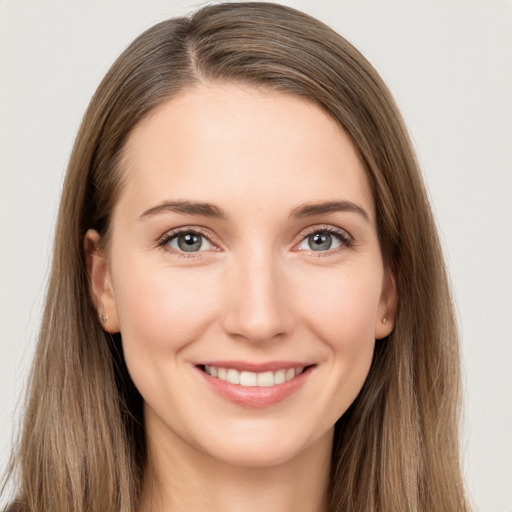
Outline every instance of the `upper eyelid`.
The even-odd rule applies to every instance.
[[[183,226],[166,231],[165,233],[158,238],[159,242],[170,239],[183,233],[195,233],[205,237],[212,243],[215,243],[211,240],[212,236],[210,231],[204,228],[197,226]]]
[[[353,237],[348,230],[331,224],[314,224],[316,225],[309,226],[303,229],[297,236],[298,238],[308,236],[312,233],[323,231],[327,231],[342,234],[346,234],[347,238],[353,239]]]

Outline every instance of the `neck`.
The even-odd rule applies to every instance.
[[[332,431],[298,454],[293,459],[278,465],[267,467],[254,467],[234,466],[196,449],[168,431],[162,436],[163,432],[153,431],[147,428],[148,462],[143,484],[140,512],[203,512],[227,512],[271,510],[277,512],[326,512],[328,507],[328,493],[332,439]]]

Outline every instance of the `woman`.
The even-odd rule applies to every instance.
[[[207,7],[190,17],[165,21],[144,33],[117,60],[98,89],[85,116],[70,161],[60,208],[52,272],[22,436],[14,467],[20,471],[19,493],[10,510],[333,510],[374,511],[466,510],[457,453],[458,357],[453,311],[434,223],[408,136],[390,94],[373,68],[350,44],[319,22],[295,10],[272,4],[230,4]]]

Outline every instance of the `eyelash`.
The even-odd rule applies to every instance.
[[[295,243],[295,246],[301,243],[313,234],[319,233],[333,235],[339,239],[341,245],[337,248],[325,251],[316,251],[310,250],[307,252],[314,253],[314,257],[323,257],[330,256],[353,246],[354,242],[352,238],[346,231],[330,226],[318,226],[313,229],[301,234],[299,241]],[[205,238],[213,245],[210,239],[208,232],[198,227],[190,228],[179,228],[167,233],[159,239],[158,246],[167,252],[175,255],[180,258],[195,258],[200,257],[200,253],[205,251],[192,252],[188,253],[182,251],[178,251],[168,245],[170,241],[182,234],[194,234],[199,235]]]

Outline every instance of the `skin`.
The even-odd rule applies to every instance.
[[[128,369],[143,398],[149,456],[141,509],[215,511],[255,510],[296,511],[325,510],[334,424],[356,397],[367,376],[376,339],[384,338],[392,331],[396,294],[393,277],[385,270],[377,236],[374,201],[362,165],[348,137],[332,119],[312,102],[286,94],[232,85],[202,85],[173,97],[134,129],[126,146],[124,187],[112,216],[112,237],[106,254],[99,249],[99,234],[89,230],[85,239],[92,290],[99,314],[107,314],[106,331],[121,332]],[[263,408],[246,407],[221,398],[206,385],[195,365],[204,360],[236,360],[254,362],[293,360],[316,364],[301,388],[282,402]],[[190,200],[211,203],[225,210],[227,219],[169,211],[143,216],[144,212],[172,200]],[[162,246],[161,238],[178,227],[200,230],[205,235],[201,251],[177,254],[177,239]],[[365,211],[337,211],[290,219],[290,212],[304,203],[347,200]],[[331,249],[314,250],[308,236],[328,228],[339,229],[350,243],[331,234]]]

